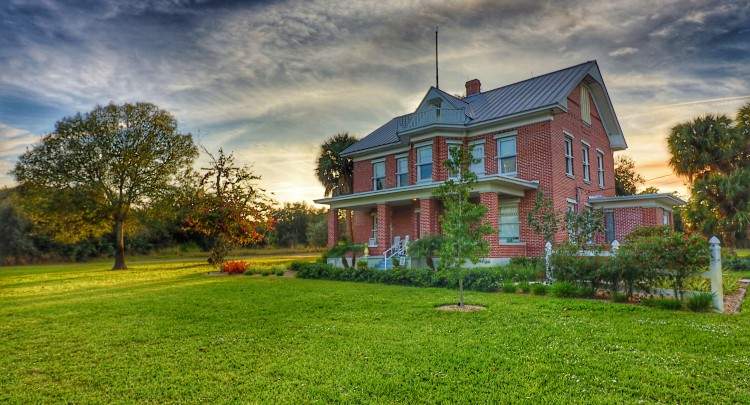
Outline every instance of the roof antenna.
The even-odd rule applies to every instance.
[[[435,75],[436,83],[435,87],[439,90],[439,85],[438,64],[438,26],[436,26],[435,29]]]

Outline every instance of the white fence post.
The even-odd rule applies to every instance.
[[[552,252],[552,245],[550,241],[547,241],[545,245],[545,275],[546,281],[550,282],[554,279],[552,278],[552,274],[551,261],[550,263]]]
[[[723,286],[721,256],[721,248],[719,239],[714,235],[709,241],[710,249],[710,270],[703,275],[710,279],[711,285],[711,291],[713,295],[713,304],[715,309],[719,312],[723,313],[724,311]]]

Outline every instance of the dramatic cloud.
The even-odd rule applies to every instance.
[[[0,4],[0,166],[4,173],[27,144],[51,129],[57,119],[111,101],[149,100],[175,113],[183,129],[192,132],[204,147],[234,150],[242,161],[253,164],[269,188],[282,200],[313,199],[323,194],[312,173],[317,146],[326,136],[346,131],[362,137],[393,116],[410,112],[434,80],[433,28],[440,25],[441,87],[452,93],[463,93],[463,82],[477,76],[487,89],[591,59],[598,59],[631,148],[626,153],[634,157],[647,179],[669,173],[664,139],[671,125],[705,112],[731,112],[750,99],[750,6],[745,2],[603,2],[489,1],[449,2],[385,0],[370,4],[340,1],[214,2],[208,1],[44,2],[34,5],[14,0]],[[676,178],[661,178],[649,183],[668,190],[682,185]],[[9,185],[12,180],[5,175],[0,181]]]

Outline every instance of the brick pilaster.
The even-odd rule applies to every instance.
[[[489,243],[489,257],[499,257],[500,253],[499,238],[499,225],[498,221],[499,209],[499,201],[498,194],[494,192],[482,192],[479,197],[481,205],[485,206],[487,209],[483,219],[483,223],[488,225],[492,228],[492,232],[483,238]]]
[[[383,252],[389,248],[391,244],[391,208],[385,204],[378,204],[377,207],[378,235],[377,233],[378,251]]]
[[[420,199],[419,203],[420,207],[420,225],[419,223],[421,237],[422,237],[439,233],[438,224],[438,218],[437,201],[434,199],[427,198],[429,199]]]
[[[328,237],[327,243],[328,247],[333,247],[338,241],[340,237],[340,232],[338,224],[338,209],[330,209],[327,215],[328,223],[327,229]]]

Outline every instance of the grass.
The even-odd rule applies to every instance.
[[[132,262],[129,271],[109,272],[109,263],[0,268],[0,402],[248,402],[265,403],[348,402],[671,402],[750,403],[750,317],[747,313],[734,316],[680,312],[598,301],[497,293],[467,293],[467,302],[485,305],[488,310],[475,313],[446,313],[433,310],[435,306],[456,301],[456,291],[274,277],[207,277],[208,268],[197,261]]]

